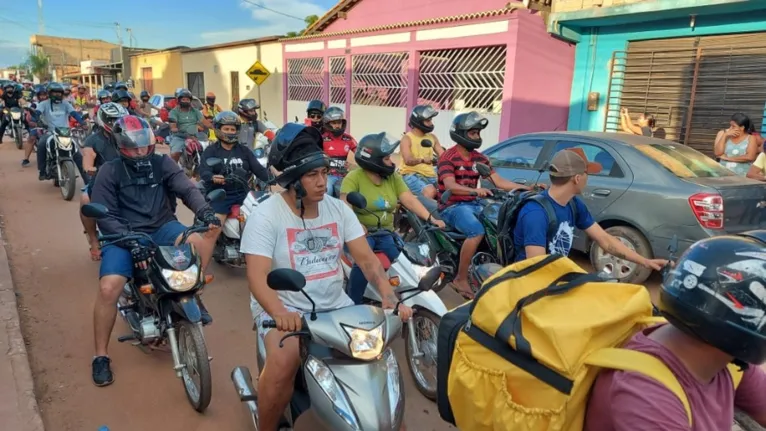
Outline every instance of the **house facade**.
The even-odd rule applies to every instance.
[[[252,98],[258,101],[261,106],[259,117],[267,118],[279,125],[285,122],[283,111],[284,100],[283,89],[283,72],[282,47],[277,36],[187,49],[181,53],[184,85],[203,101],[205,93],[212,92],[216,95],[217,102],[222,109],[233,109],[241,99]],[[246,73],[257,60],[269,71],[270,75],[260,86],[256,85]]]
[[[172,48],[143,52],[130,56],[130,64],[131,76],[134,82],[134,91],[137,95],[142,91],[147,91],[151,94],[174,94],[176,89],[184,86],[182,67],[181,51],[189,47],[174,47]]]
[[[620,108],[628,108],[634,118],[644,112],[655,116],[662,137],[686,144],[706,153],[711,154],[716,132],[727,126],[730,116],[736,112],[745,112],[760,129],[763,120],[766,97],[766,83],[761,72],[766,64],[766,3],[756,0],[561,0],[554,2],[548,30],[557,37],[577,44],[568,125],[569,130],[619,131]]]
[[[485,148],[518,133],[566,128],[574,57],[574,44],[557,39],[548,34],[541,14],[524,8],[521,3],[504,0],[484,0],[480,2],[467,2],[463,0],[342,0],[308,29],[304,36],[283,40],[283,66],[284,116],[287,121],[304,121],[307,102],[315,98],[344,109],[349,122],[349,132],[358,139],[367,134],[386,131],[397,137],[406,131],[409,112],[417,104],[431,104],[440,112],[435,121],[435,132],[442,143],[450,147],[449,125],[456,114],[472,110],[479,111],[489,119],[489,125],[483,134]]]

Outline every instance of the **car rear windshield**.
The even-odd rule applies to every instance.
[[[650,145],[636,145],[635,148],[660,164],[680,178],[709,178],[733,176],[736,174],[718,163],[709,157],[687,146],[680,144],[654,144]]]

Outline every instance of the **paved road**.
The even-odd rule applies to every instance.
[[[38,182],[36,169],[20,167],[21,152],[6,143],[0,146],[0,207],[16,289],[20,294],[20,312],[42,415],[48,430],[95,430],[101,425],[108,425],[112,431],[151,429],[163,423],[164,429],[197,431],[216,430],[249,430],[247,419],[230,382],[229,373],[235,365],[254,365],[254,343],[244,272],[237,270],[225,269],[213,263],[216,280],[203,297],[216,322],[205,330],[209,351],[214,358],[212,365],[214,388],[212,403],[204,415],[197,414],[188,405],[180,382],[173,373],[169,354],[156,352],[148,356],[129,344],[116,343],[116,337],[125,333],[126,325],[118,320],[110,349],[116,381],[111,387],[97,388],[91,384],[90,367],[93,352],[92,333],[92,308],[97,286],[98,263],[91,262],[78,216],[78,202],[64,202],[51,182]],[[421,431],[455,429],[440,420],[435,405],[422,397],[412,386],[401,356],[404,347],[400,344],[396,346],[407,381],[406,422],[409,428]],[[448,306],[458,305],[459,297],[451,291],[441,294]],[[189,222],[192,214],[184,209],[181,214],[182,221]]]

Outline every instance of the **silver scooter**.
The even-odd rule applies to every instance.
[[[294,382],[294,392],[278,429],[292,429],[298,417],[309,409],[313,409],[315,415],[327,430],[340,431],[399,431],[404,415],[404,386],[398,363],[390,344],[401,334],[402,322],[395,312],[391,313],[370,305],[355,305],[335,310],[321,311],[312,310],[304,316],[301,331],[285,335],[283,339],[294,336],[300,337],[301,365]],[[232,370],[231,377],[240,399],[246,406],[255,430],[259,430],[258,400],[249,369],[243,365]],[[291,269],[276,269],[269,273],[266,283],[274,290],[301,292],[314,304],[303,288],[307,282],[303,275]],[[404,300],[430,289],[441,272],[436,269],[427,274],[417,287],[405,293]],[[265,363],[266,347],[258,343],[257,364],[260,370]],[[262,327],[275,328],[275,321],[265,321]]]

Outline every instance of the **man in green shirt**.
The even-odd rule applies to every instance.
[[[190,90],[182,89],[176,92],[176,98],[178,105],[169,112],[169,121],[172,134],[169,139],[170,155],[173,160],[178,162],[185,147],[186,136],[189,135],[195,136],[200,131],[204,130],[204,117],[202,113],[191,105],[192,95]]]
[[[364,136],[359,142],[355,154],[355,160],[360,169],[355,169],[347,174],[341,185],[341,199],[346,200],[347,193],[360,192],[367,199],[367,207],[374,215],[354,209],[361,224],[367,231],[378,229],[378,220],[375,215],[381,219],[381,228],[391,233],[387,235],[368,236],[367,240],[373,251],[382,252],[393,262],[399,256],[399,248],[396,244],[402,240],[394,231],[394,214],[399,202],[418,216],[441,228],[445,226],[444,221],[432,219],[428,211],[416,197],[409,190],[400,174],[395,172],[396,167],[391,159],[391,155],[399,145],[398,141],[382,133]],[[367,281],[361,269],[355,264],[349,277],[349,295],[356,304],[361,304],[367,285]]]

